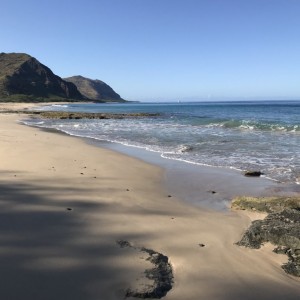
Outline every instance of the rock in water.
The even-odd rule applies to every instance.
[[[253,177],[259,177],[264,174],[260,171],[247,171],[243,174],[246,176]]]

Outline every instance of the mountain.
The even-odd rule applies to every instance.
[[[0,102],[9,101],[72,101],[87,100],[78,90],[76,86],[72,83],[65,81],[61,78],[53,73],[49,68],[42,64],[36,59],[27,54],[21,53],[0,53]]]
[[[74,76],[72,77],[64,78],[64,80],[72,83],[76,85],[81,94],[88,98],[93,100],[96,101],[104,101],[121,102],[126,101],[122,99],[119,94],[118,94],[108,85],[102,81],[100,80],[94,80],[80,76]]]

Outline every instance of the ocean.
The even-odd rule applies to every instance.
[[[238,102],[208,102],[178,103],[139,103],[117,104],[74,104],[45,106],[39,109],[48,110],[78,112],[129,113],[135,112],[159,113],[159,116],[133,119],[109,120],[41,120],[35,119],[27,120],[26,124],[39,127],[56,129],[71,135],[120,144],[129,147],[139,148],[158,153],[164,158],[201,166],[208,166],[233,169],[241,171],[256,170],[263,172],[265,177],[282,183],[300,183],[300,101],[242,101]]]

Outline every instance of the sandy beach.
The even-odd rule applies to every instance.
[[[18,121],[25,117],[20,114],[0,114],[0,170],[1,174],[0,189],[0,278],[1,282],[0,299],[25,300],[57,299],[72,300],[123,300],[127,290],[144,290],[153,282],[145,277],[144,271],[152,267],[145,253],[139,250],[143,247],[167,255],[173,270],[174,280],[173,287],[163,299],[177,300],[290,299],[298,299],[300,294],[300,279],[285,274],[280,265],[286,260],[286,256],[274,254],[268,245],[257,251],[234,245],[255,216],[244,212],[216,211],[192,205],[175,196],[170,197],[169,192],[164,183],[164,170],[135,158],[91,145],[81,139],[22,125]],[[133,247],[124,249],[118,244],[120,240],[129,242]],[[0,109],[10,109],[9,105],[1,104]],[[11,105],[15,109],[28,106]],[[208,193],[200,191],[202,198]]]

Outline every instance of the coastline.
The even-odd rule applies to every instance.
[[[53,299],[58,297],[62,299],[123,299],[126,288],[143,288],[148,282],[141,276],[150,263],[140,259],[139,253],[118,247],[115,241],[126,240],[137,247],[146,247],[167,255],[172,265],[174,274],[174,286],[164,299],[206,299],[298,299],[300,291],[299,279],[286,275],[277,261],[282,257],[263,249],[254,251],[234,245],[251,222],[247,214],[234,212],[224,213],[190,205],[175,196],[168,198],[169,192],[164,185],[164,171],[160,168],[131,157],[89,144],[79,138],[53,133],[22,125],[15,122],[23,116],[0,114],[1,145],[0,149],[1,165],[1,248],[0,257],[2,268],[0,272],[3,286],[0,293],[3,299]],[[218,190],[218,197],[224,197],[225,183],[222,190]],[[205,187],[206,196],[211,188]]]
[[[269,196],[273,195],[292,196],[297,195],[300,191],[300,186],[295,184],[286,184],[280,183],[265,177],[247,177],[240,171],[226,168],[192,164],[181,161],[161,157],[160,153],[134,147],[130,147],[115,143],[108,142],[87,138],[82,138],[89,144],[117,152],[132,157],[159,167],[164,170],[164,184],[170,194],[189,204],[195,205],[204,209],[223,211],[229,211],[232,198],[242,195],[257,196]]]

